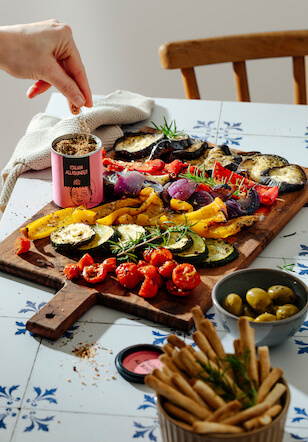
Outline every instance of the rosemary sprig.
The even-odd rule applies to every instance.
[[[224,400],[229,401],[237,399],[242,403],[243,408],[251,407],[257,403],[257,391],[254,384],[249,378],[247,369],[250,352],[246,349],[240,357],[232,355],[228,355],[223,359],[216,359],[216,364],[218,368],[213,368],[213,365],[198,361],[202,368],[202,371],[197,376],[207,383],[209,383],[216,393],[220,395]],[[231,383],[225,374],[228,370],[233,371],[236,381]],[[222,368],[222,361],[224,365]]]
[[[159,126],[159,128],[152,120],[151,122],[156,129],[161,133],[162,133],[170,139],[173,139],[184,134],[183,131],[178,131],[177,129],[175,120],[172,120],[170,124],[168,124],[166,119],[164,116],[164,124]]]
[[[293,268],[294,268],[295,264],[296,263],[292,263],[288,264],[287,265],[286,260],[287,259],[283,258],[282,257],[284,264],[280,266],[276,266],[282,270],[293,272],[295,272]]]

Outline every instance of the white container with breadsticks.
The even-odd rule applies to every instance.
[[[270,363],[269,348],[265,346],[255,348],[254,331],[247,318],[243,317],[238,319],[239,338],[234,340],[234,354],[226,354],[214,327],[209,319],[204,319],[202,311],[199,307],[193,307],[192,312],[196,327],[193,337],[195,345],[188,345],[176,335],[169,335],[167,339],[168,343],[162,347],[164,352],[160,357],[164,367],[155,370],[145,378],[145,383],[156,392],[158,411],[163,442],[217,442],[231,440],[246,442],[282,442],[285,422],[290,399],[290,393],[286,381],[282,378],[283,372],[279,367],[272,368]]]

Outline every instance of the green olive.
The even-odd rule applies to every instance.
[[[276,321],[277,319],[277,317],[276,316],[269,313],[264,313],[258,316],[253,320],[256,322],[265,322]]]
[[[243,304],[243,315],[254,319],[257,315],[251,307],[247,304]]]
[[[266,291],[260,288],[252,288],[247,291],[246,295],[246,299],[248,303],[256,312],[260,314],[265,312],[267,311],[271,311],[272,307],[272,301],[270,297]]]
[[[293,290],[290,288],[286,286],[280,285],[275,285],[270,287],[267,291],[274,304],[281,305],[294,303],[296,300],[296,296]]]
[[[286,304],[281,306],[277,309],[276,316],[278,320],[280,320],[285,319],[294,315],[299,312],[299,310],[295,305],[291,304]]]
[[[230,313],[239,317],[242,313],[243,308],[242,301],[241,297],[237,294],[233,293],[231,293],[224,298],[222,306]]]

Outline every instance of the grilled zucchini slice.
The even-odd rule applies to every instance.
[[[208,255],[200,264],[207,267],[216,267],[225,265],[231,262],[237,258],[239,254],[236,248],[230,243],[221,239],[212,239],[208,238],[204,240],[208,250]]]
[[[174,253],[174,258],[180,262],[185,262],[195,264],[202,262],[205,260],[208,254],[208,250],[205,242],[202,237],[197,234],[191,231],[189,234],[193,242],[192,246],[186,250],[178,253]]]
[[[116,229],[119,235],[119,242],[126,243],[124,242],[128,242],[131,240],[135,241],[137,243],[147,234],[147,230],[142,226],[135,224],[123,224],[118,226],[117,225]]]
[[[182,234],[178,232],[172,232],[169,237],[166,245],[161,244],[161,246],[165,248],[170,250],[173,253],[179,253],[184,251],[188,249],[193,245],[193,241],[190,235],[186,234]]]
[[[100,251],[104,252],[109,250],[110,246],[109,241],[116,241],[118,237],[116,230],[111,226],[107,226],[99,224],[94,224],[96,225],[91,226],[95,232],[95,236],[93,240],[87,244],[77,248],[81,252],[96,252]]]
[[[82,223],[73,223],[68,225],[60,227],[53,231],[50,236],[50,240],[53,247],[59,251],[63,251],[73,249],[81,246],[86,244],[90,242],[94,239],[95,235],[95,231],[90,225]]]

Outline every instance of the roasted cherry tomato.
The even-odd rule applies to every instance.
[[[159,288],[157,284],[151,279],[147,277],[146,277],[141,286],[140,291],[139,289],[138,295],[144,298],[153,298],[157,293]]]
[[[143,260],[139,260],[137,264],[138,268],[145,266],[149,265],[147,264],[149,263]]]
[[[24,237],[18,237],[17,239],[16,237],[14,248],[15,253],[18,255],[28,252],[30,248],[31,243],[29,239]]]
[[[107,270],[106,266],[101,263],[94,263],[94,264],[84,267],[82,273],[83,278],[89,283],[93,284],[98,283],[104,281],[105,278],[107,274]]]
[[[77,265],[80,269],[81,272],[85,266],[89,266],[95,263],[91,255],[87,253],[86,252],[77,263]]]
[[[154,265],[155,267],[159,267],[167,261],[169,261],[173,259],[173,256],[169,249],[163,248],[159,248],[154,250],[153,249],[150,260],[150,264]]]
[[[154,274],[153,280],[158,286],[160,288],[162,287],[164,282],[163,279],[159,273],[157,272],[155,276]]]
[[[119,265],[116,269],[116,275],[120,284],[125,287],[130,289],[135,287],[142,279],[142,276],[139,271],[138,267],[135,263],[129,262],[125,263],[123,263]]]
[[[169,293],[175,296],[181,296],[183,297],[191,295],[193,291],[192,289],[188,290],[185,290],[176,286],[171,279],[169,279],[166,284],[166,288]]]
[[[78,265],[73,263],[69,264],[68,264],[65,266],[63,271],[66,276],[69,280],[71,280],[78,277],[81,273],[81,271]]]
[[[144,260],[146,263],[150,263],[151,256],[155,249],[146,249],[145,251],[144,249],[143,256]]]
[[[200,284],[201,280],[200,276],[195,268],[192,264],[184,263],[175,267],[172,273],[172,280],[175,285],[180,288],[184,290],[192,290]]]
[[[158,274],[158,271],[156,267],[150,264],[140,267],[138,266],[139,271],[143,277],[148,277],[152,279]]]
[[[108,273],[111,272],[115,272],[115,271],[117,267],[116,258],[114,257],[109,257],[103,261],[103,266],[104,264],[106,268]]]
[[[169,260],[171,261],[165,261],[158,269],[160,275],[164,277],[169,279],[171,278],[173,269],[179,264],[174,260]]]

